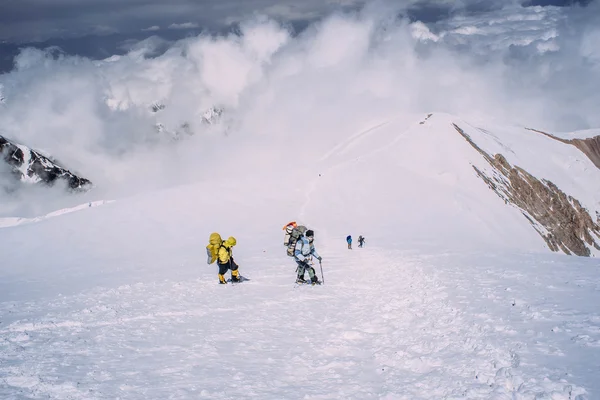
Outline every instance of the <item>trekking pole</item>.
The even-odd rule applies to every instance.
[[[322,265],[321,261],[319,261],[320,267],[322,278],[322,283],[324,286],[324,278]]]

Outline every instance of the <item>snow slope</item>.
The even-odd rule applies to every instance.
[[[352,231],[366,225],[372,226],[376,232],[387,232],[380,240],[392,240],[396,243],[428,242],[435,236],[435,246],[454,248],[475,247],[479,245],[541,249],[543,245],[533,230],[523,223],[521,214],[506,206],[475,176],[472,164],[484,166],[483,158],[452,128],[450,116],[435,114],[427,120],[414,119],[409,123],[394,121],[370,133],[370,137],[362,136],[353,145],[355,150],[343,149],[342,160],[329,167],[319,183],[313,204],[315,221],[326,220],[329,227],[334,219],[339,230],[349,223]],[[341,212],[331,215],[330,206],[333,202]],[[334,194],[325,189],[333,185],[337,186]]]
[[[316,140],[303,157],[302,168],[282,168],[289,143],[270,137],[240,139],[238,148],[228,141],[230,162],[217,174],[205,174],[198,183],[117,200],[109,204],[0,230],[3,263],[0,272],[0,398],[100,399],[280,398],[293,399],[594,399],[600,397],[600,329],[598,261],[552,254],[517,209],[506,205],[476,175],[471,165],[486,166],[480,155],[454,130],[450,122],[466,123],[448,115],[388,118],[350,132],[336,132],[322,142]],[[317,248],[323,256],[325,285],[294,287],[294,263],[283,251],[281,226],[292,218],[315,229]],[[204,245],[213,230],[238,239],[234,253],[241,272],[252,280],[233,286],[217,285],[216,266],[206,266]],[[577,155],[556,150],[542,173],[557,175]],[[497,127],[498,140],[517,155],[522,154],[518,139],[510,143],[510,132]],[[344,239],[347,234],[367,236],[366,248],[347,250]]]

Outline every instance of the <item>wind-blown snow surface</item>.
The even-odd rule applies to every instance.
[[[600,283],[597,260],[549,254],[542,241],[515,208],[506,205],[475,175],[476,152],[449,124],[467,124],[452,117],[436,114],[376,121],[353,132],[341,132],[312,146],[301,168],[281,168],[286,155],[271,138],[244,143],[244,154],[232,149],[229,167],[207,175],[198,183],[112,202],[23,225],[1,229],[2,259],[0,277],[0,397],[8,399],[35,398],[70,399],[306,398],[321,399],[590,399],[599,398],[600,344]],[[293,218],[316,230],[316,244],[323,257],[324,286],[294,287],[295,263],[285,255],[281,225]],[[205,265],[205,243],[213,230],[238,239],[235,254],[241,273],[252,280],[235,286],[218,286],[215,265]],[[347,234],[367,236],[366,248],[347,250],[344,239]],[[271,151],[259,153],[269,141]],[[426,151],[429,145],[446,151]]]

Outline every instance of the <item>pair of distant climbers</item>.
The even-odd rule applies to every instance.
[[[346,238],[347,246],[348,244],[348,249],[352,249],[352,236],[350,235],[349,234]],[[361,234],[358,239],[359,244],[359,248],[361,248],[363,247],[365,242],[365,239]]]
[[[220,235],[217,232],[210,234],[209,243],[206,247],[207,251],[207,263],[212,265],[216,260],[219,269],[218,274],[219,284],[227,284],[227,280],[225,279],[225,275],[229,269],[231,272],[231,283],[240,282],[240,278],[238,270],[239,266],[235,262],[232,254],[233,248],[237,243],[236,239],[231,236],[226,240],[222,240]]]
[[[322,283],[315,274],[315,270],[312,266],[313,257],[321,262],[322,258],[315,249],[314,244],[314,230],[309,230],[304,226],[299,226],[294,222],[289,222],[284,228],[285,232],[284,239],[284,244],[287,248],[287,255],[293,257],[297,265],[297,274],[296,283],[308,283],[305,279],[305,273],[308,272],[311,285],[319,285]]]

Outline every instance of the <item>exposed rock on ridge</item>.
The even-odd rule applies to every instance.
[[[53,160],[28,147],[14,143],[5,138],[0,135],[0,156],[10,167],[16,179],[22,182],[37,183],[44,183],[48,185],[52,185],[59,181],[65,181],[70,189],[75,190],[88,190],[91,186],[91,182],[87,179],[80,177],[63,167]]]
[[[194,134],[192,127],[189,122],[184,122],[175,128],[171,128],[160,122],[156,122],[155,127],[156,131],[161,134],[165,134],[171,138],[177,140],[187,136],[190,136]],[[218,107],[211,107],[200,115],[201,124],[206,125],[214,125],[218,123],[223,113],[223,109]],[[167,107],[162,103],[156,102],[150,106],[150,111],[154,114],[160,113],[162,111]]]
[[[570,144],[574,146],[584,153],[592,162],[596,167],[600,169],[600,136],[596,136],[591,138],[581,139],[566,139],[560,138],[548,133],[534,129],[526,128],[532,131],[539,133],[563,143]]]
[[[600,226],[592,218],[587,210],[582,206],[578,200],[566,194],[550,181],[543,179],[538,179],[520,167],[511,165],[502,154],[496,154],[492,157],[482,149],[457,125],[453,124],[454,128],[462,135],[473,148],[477,150],[492,167],[493,171],[490,175],[473,166],[479,177],[501,198],[507,203],[518,207],[534,228],[542,237],[552,251],[562,251],[567,254],[573,254],[581,256],[591,256],[590,247],[600,250]]]

